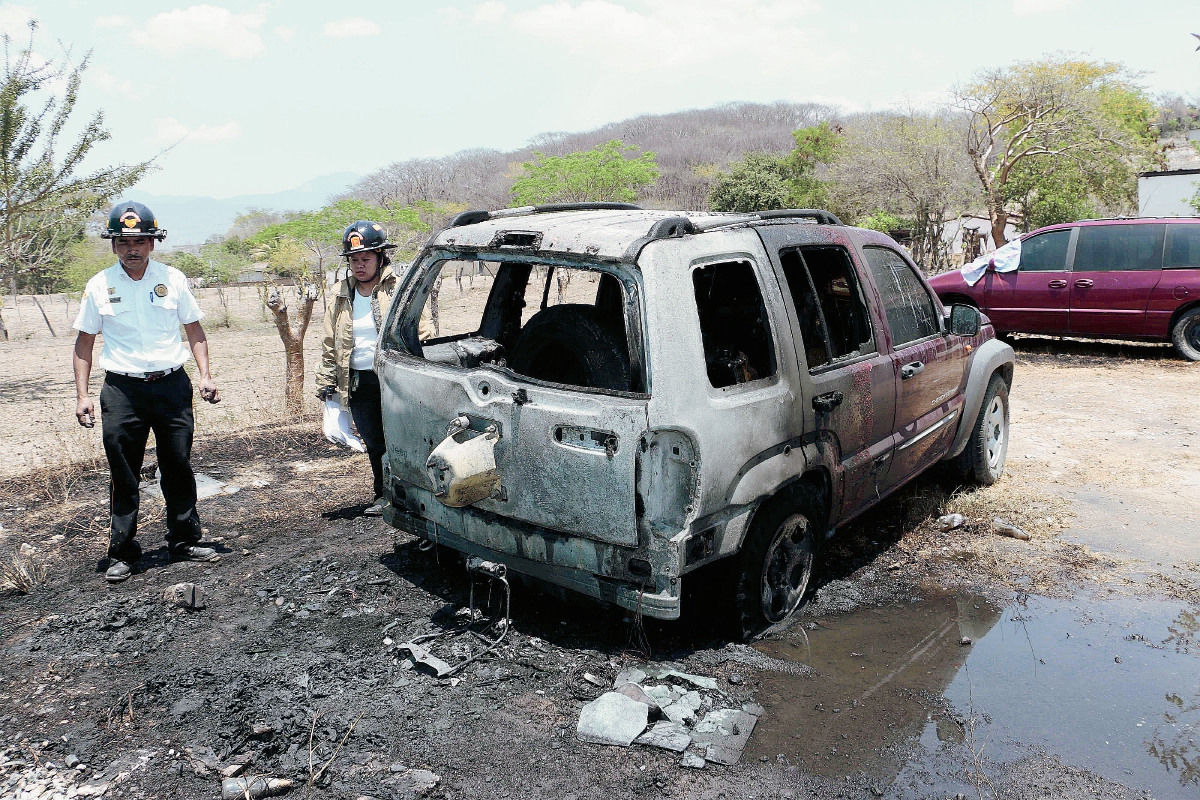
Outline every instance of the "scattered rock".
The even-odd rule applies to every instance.
[[[73,754],[68,754],[65,758],[64,763],[67,768],[73,768],[77,766],[80,762],[79,758]]]
[[[401,775],[396,781],[394,796],[406,799],[419,797],[432,790],[440,781],[440,776],[428,770],[422,769],[412,769]]]
[[[629,683],[641,684],[647,677],[646,673],[642,670],[636,667],[628,667],[621,670],[616,677],[614,681],[614,687]]]
[[[744,678],[739,674],[735,673],[728,676],[728,682],[732,685],[740,685],[744,683]]]
[[[168,602],[182,608],[197,610],[206,608],[206,594],[204,588],[191,583],[179,583],[168,588],[164,594],[164,599]]]
[[[992,525],[992,529],[994,533],[1016,539],[1026,541],[1031,539],[1030,535],[1017,526],[1010,522],[998,517],[993,519]]]
[[[248,778],[228,778],[222,782],[222,800],[237,800],[241,798],[256,798],[269,797],[284,794],[296,786],[295,782],[289,779],[256,776]]]
[[[969,646],[973,644],[973,640],[970,637],[962,636],[959,641],[960,646]]]
[[[697,769],[703,769],[706,765],[706,759],[692,751],[684,752],[684,754],[679,764],[683,767]]]
[[[648,720],[649,707],[644,703],[639,702],[617,692],[607,692],[581,709],[576,736],[582,741],[600,744],[628,746],[645,730]]]
[[[941,531],[946,532],[956,529],[962,526],[966,521],[963,515],[955,513],[942,516],[938,518],[938,526]]]
[[[685,751],[692,741],[690,734],[684,725],[670,721],[660,721],[636,739],[634,743],[680,752]]]
[[[745,712],[756,717],[761,717],[765,712],[764,707],[757,703],[750,702],[743,704],[742,709]]]

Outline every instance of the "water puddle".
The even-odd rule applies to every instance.
[[[806,770],[833,778],[861,773],[882,784],[936,772],[930,758],[957,749],[960,758],[970,758],[969,743],[993,762],[1013,761],[1042,748],[1069,764],[1132,787],[1171,796],[1200,789],[1200,611],[1174,602],[1078,599],[1067,601],[1030,597],[1001,609],[978,597],[942,596],[898,606],[864,608],[848,614],[803,619],[780,639],[759,643],[759,649],[774,657],[804,662],[813,668],[812,676],[767,675],[757,698],[769,711],[755,730],[748,757],[783,755]]]

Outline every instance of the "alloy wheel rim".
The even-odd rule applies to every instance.
[[[1007,435],[1007,424],[1004,412],[1004,403],[1001,397],[995,396],[988,408],[985,419],[987,433],[986,454],[988,466],[993,471],[998,470],[1004,451]]]
[[[798,608],[807,587],[812,559],[812,539],[808,522],[802,515],[793,515],[780,526],[765,556],[760,583],[761,611],[770,622],[777,622],[785,618]]]

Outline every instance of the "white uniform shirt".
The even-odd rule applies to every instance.
[[[141,281],[133,281],[119,263],[95,275],[86,285],[74,328],[85,333],[103,335],[103,347],[98,363],[103,370],[136,375],[179,367],[189,359],[190,353],[181,336],[180,325],[198,321],[204,316],[188,286],[186,277],[178,269],[150,260]]]
[[[363,296],[354,288],[353,293],[352,313],[354,343],[350,359],[350,368],[357,370],[373,370],[377,335],[372,309],[372,297]]]

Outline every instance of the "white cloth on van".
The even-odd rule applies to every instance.
[[[1016,271],[1020,263],[1021,239],[1014,239],[992,252],[981,256],[961,268],[961,273],[964,280],[969,286],[974,286],[986,272],[990,263],[993,267],[995,272],[1004,273]]]
[[[323,426],[323,433],[330,442],[346,446],[358,452],[365,452],[365,447],[362,441],[351,429],[350,415],[342,409],[336,391],[325,402]]]

